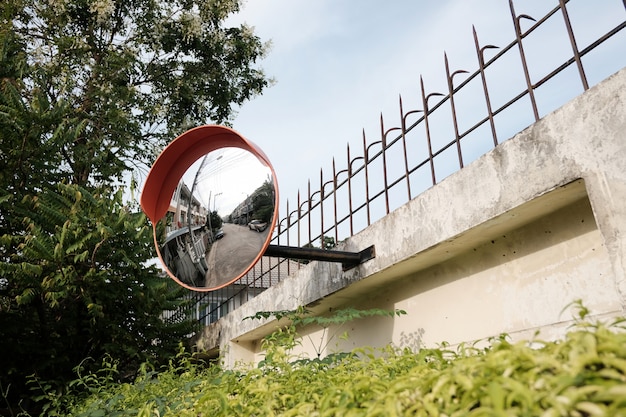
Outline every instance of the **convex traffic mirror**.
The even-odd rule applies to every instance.
[[[278,190],[274,171],[267,157],[258,147],[230,128],[214,125],[206,125],[189,130],[170,143],[157,158],[146,179],[140,201],[143,210],[152,223],[157,253],[168,275],[179,284],[191,290],[210,291],[224,287],[238,280],[251,270],[263,255],[285,258],[340,262],[345,271],[375,257],[374,246],[355,252],[270,245],[278,214]]]
[[[141,206],[153,225],[155,247],[159,257],[169,276],[184,287],[198,291],[209,291],[221,288],[239,279],[250,271],[268,247],[277,218],[278,194],[274,171],[266,155],[255,145],[233,130],[223,126],[207,125],[189,130],[170,143],[157,158],[146,180],[141,197]]]

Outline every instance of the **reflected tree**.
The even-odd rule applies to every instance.
[[[270,221],[274,211],[274,190],[273,185],[268,179],[256,190],[254,192],[252,196],[253,206],[253,213],[252,218],[260,220],[264,222],[268,222]]]
[[[219,215],[217,211],[213,211],[207,219],[207,227],[208,227],[212,230],[217,230],[221,228],[223,223],[222,219]]]

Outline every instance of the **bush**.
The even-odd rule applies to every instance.
[[[539,341],[511,343],[506,336],[491,340],[487,348],[478,348],[474,345],[462,345],[453,350],[444,345],[435,349],[422,349],[416,352],[389,347],[380,350],[358,349],[346,355],[332,355],[329,360],[294,360],[278,337],[268,338],[266,360],[257,368],[243,368],[233,371],[223,370],[216,366],[203,367],[191,360],[189,355],[181,352],[165,371],[156,373],[147,367],[133,384],[110,385],[106,389],[96,388],[92,395],[67,411],[70,416],[399,416],[626,416],[626,337],[620,320],[608,325],[580,320],[561,341]]]

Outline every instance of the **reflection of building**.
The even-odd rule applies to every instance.
[[[209,238],[204,227],[209,216],[209,209],[203,206],[197,198],[193,196],[188,186],[181,180],[172,197],[167,214],[166,238],[161,248],[163,260],[169,270],[185,283],[196,286],[202,285],[207,268],[206,261],[204,257]]]
[[[209,213],[207,207],[204,207],[196,197],[191,195],[191,191],[185,183],[181,181],[173,194],[168,211],[168,218],[172,220],[168,225],[168,232],[176,230],[188,224],[195,225],[205,225]]]
[[[178,279],[187,284],[194,286],[202,286],[207,269],[206,260],[204,256],[208,242],[208,235],[203,226],[186,226],[168,233],[165,242],[160,249],[163,261],[168,268]]]
[[[230,215],[230,222],[237,224],[246,224],[254,219],[268,222],[273,214],[275,201],[274,190],[274,184],[271,176],[268,176],[265,182],[243,200],[233,211]]]
[[[248,196],[245,200],[240,203],[233,211],[230,216],[230,222],[237,224],[247,224],[251,219],[253,211],[253,196]]]

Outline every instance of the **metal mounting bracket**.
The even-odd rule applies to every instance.
[[[265,256],[280,257],[291,259],[312,260],[331,262],[341,262],[344,271],[351,269],[375,257],[375,247],[373,245],[359,252],[338,251],[315,248],[296,247],[277,245],[269,245],[264,254]]]

